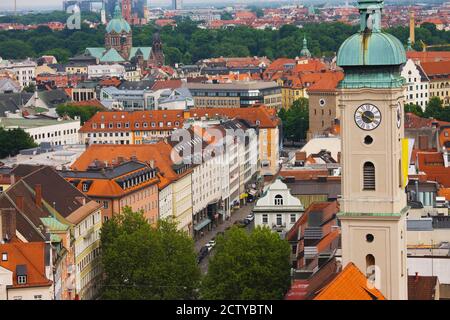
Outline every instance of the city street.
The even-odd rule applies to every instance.
[[[254,205],[254,201],[232,212],[230,220],[224,222],[213,229],[213,230],[205,232],[204,237],[198,240],[195,245],[197,253],[199,252],[201,248],[207,244],[210,240],[216,236],[218,232],[223,232],[228,226],[232,226],[235,221],[239,220],[243,220],[247,215],[251,213]],[[209,257],[214,253],[215,249],[212,250],[202,261],[199,265],[202,273],[207,273],[208,263]],[[254,220],[246,227],[250,231],[254,225]]]

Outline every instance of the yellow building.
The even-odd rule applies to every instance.
[[[100,255],[100,234],[102,223],[101,205],[95,201],[90,201],[84,206],[80,208],[65,219],[72,225],[74,238],[73,245],[75,254],[74,261],[76,270],[75,275],[75,291],[78,298],[82,300],[90,300],[97,296],[99,288],[97,279],[99,279],[101,274]]]

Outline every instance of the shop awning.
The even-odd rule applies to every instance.
[[[198,231],[202,229],[210,223],[211,223],[211,220],[208,218],[206,218],[206,219],[200,222],[196,225],[194,226],[194,230]]]

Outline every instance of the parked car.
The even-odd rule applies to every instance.
[[[213,240],[215,239],[211,240],[206,244],[206,248],[207,246],[209,251],[213,249],[216,244],[215,240]]]
[[[255,218],[254,214],[251,214],[247,215],[245,219],[251,222],[251,220],[252,222]]]
[[[201,248],[197,258],[197,262],[199,263],[208,255],[209,251],[208,247],[205,246]]]

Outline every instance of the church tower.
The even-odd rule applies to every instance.
[[[160,35],[159,30],[157,30],[154,34],[152,40],[152,44],[151,57],[152,63],[158,67],[164,66],[165,58],[163,51],[162,41]]]
[[[126,60],[128,60],[132,47],[132,31],[130,26],[127,21],[123,18],[122,14],[121,9],[117,2],[115,9],[113,19],[109,21],[106,27],[105,43],[105,47],[107,50],[114,49]]]
[[[342,197],[340,201],[340,212],[338,216],[341,222],[342,234],[342,258],[344,266],[351,262],[368,275],[368,281],[382,292],[387,299],[407,299],[406,232],[406,214],[408,210],[404,188],[407,177],[403,177],[402,144],[404,136],[403,114],[404,80],[400,74],[401,67],[406,61],[405,49],[397,38],[381,31],[381,20],[384,0],[357,0],[361,19],[359,31],[344,42],[338,52],[337,64],[344,69],[345,76],[338,86],[338,96],[341,120]]]

